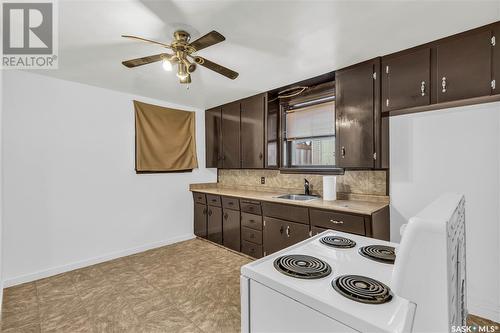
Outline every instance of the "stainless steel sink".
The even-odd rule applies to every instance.
[[[302,201],[307,201],[317,199],[320,197],[311,195],[295,194],[284,194],[286,195],[277,196],[276,198],[291,200]]]

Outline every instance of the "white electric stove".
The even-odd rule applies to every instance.
[[[241,308],[242,332],[449,332],[452,325],[463,325],[466,317],[465,294],[465,246],[464,201],[461,195],[448,194],[441,197],[415,217],[410,220],[405,230],[400,244],[334,231],[326,231],[307,240],[244,266],[241,270]]]

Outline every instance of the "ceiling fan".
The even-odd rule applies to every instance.
[[[122,35],[122,37],[134,39],[156,44],[171,50],[173,53],[163,53],[125,61],[121,62],[126,67],[131,68],[159,61],[163,61],[163,68],[168,71],[172,70],[173,65],[177,64],[177,76],[182,84],[187,84],[191,83],[191,74],[196,68],[198,64],[234,80],[238,77],[238,73],[204,58],[193,54],[198,51],[218,43],[224,41],[225,37],[216,31],[212,31],[190,43],[190,34],[184,30],[179,30],[173,33],[174,39],[171,44],[163,43],[135,36],[127,35]],[[193,59],[192,63],[189,59]]]

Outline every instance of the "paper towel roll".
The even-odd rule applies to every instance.
[[[336,200],[336,176],[323,176],[323,200],[331,201],[332,200]]]

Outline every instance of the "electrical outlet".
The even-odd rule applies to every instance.
[[[265,184],[265,177],[261,177],[261,184]]]

